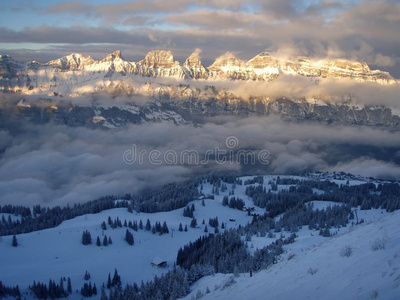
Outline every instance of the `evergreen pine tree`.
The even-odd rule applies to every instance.
[[[223,198],[222,204],[223,206],[227,206],[229,204],[229,200],[228,196],[225,195]]]
[[[112,286],[116,286],[116,285],[120,286],[121,284],[121,280],[119,275],[118,274],[117,270],[116,268],[114,274],[111,284]]]
[[[86,281],[90,279],[91,277],[89,272],[87,271],[86,270],[84,277],[84,278]]]
[[[192,218],[190,225],[192,228],[196,228],[197,226],[197,222],[196,218]]]
[[[103,221],[101,225],[102,230],[106,230],[107,228],[105,221]]]
[[[162,228],[162,233],[167,233],[168,235],[169,231],[166,221],[164,221]]]
[[[89,231],[87,230],[85,230],[82,235],[82,244],[84,245],[88,245],[92,243],[91,239],[91,235]]]
[[[108,246],[108,240],[106,234],[103,239],[103,246]]]
[[[108,275],[107,284],[107,288],[110,289],[112,285],[110,273]]]
[[[101,291],[101,295],[100,300],[109,300],[104,289],[102,287]]]
[[[110,236],[108,239],[108,244],[111,245],[112,244],[112,240]]]
[[[101,246],[101,242],[99,236],[97,236],[96,243],[97,246]]]
[[[67,284],[67,290],[68,294],[71,294],[72,292],[72,286],[70,277],[68,277]]]
[[[160,233],[162,233],[162,227],[160,222],[156,222],[156,231]]]
[[[125,238],[126,242],[130,245],[134,245],[134,238],[132,233],[127,229],[126,232]]]
[[[18,246],[18,242],[15,234],[14,233],[12,240],[12,245],[13,247],[17,247]]]
[[[183,231],[183,227],[181,222],[179,225],[179,229],[178,229],[181,233]]]
[[[151,223],[149,219],[147,219],[146,224],[146,228],[145,226],[146,231],[150,231],[151,229]]]
[[[64,294],[65,294],[64,285],[63,281],[64,281],[62,277],[60,279],[59,289],[59,293],[58,293],[61,297],[61,293]]]
[[[132,228],[134,231],[138,231],[138,226],[137,221],[134,221],[133,224]]]

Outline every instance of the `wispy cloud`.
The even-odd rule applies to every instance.
[[[131,45],[132,52],[141,51],[139,47],[164,48],[178,53],[198,48],[203,49],[203,58],[208,61],[227,51],[233,51],[239,53],[242,59],[246,59],[266,49],[277,50],[291,44],[298,54],[321,57],[334,56],[365,61],[370,64],[394,72],[395,76],[400,77],[399,69],[400,63],[400,4],[395,1],[385,0],[377,2],[364,0],[358,1],[337,1],[333,0],[305,1],[274,0],[262,1],[257,0],[247,1],[192,1],[174,0],[168,1],[154,0],[148,1],[104,2],[97,4],[93,2],[67,1],[35,7],[27,4],[22,10],[26,14],[30,8],[30,22],[26,29],[17,29],[11,24],[1,24],[1,43],[42,43],[46,48],[48,44],[91,44],[93,48],[102,49],[113,43],[118,50],[120,46]],[[11,14],[13,6],[10,1],[4,13]]]

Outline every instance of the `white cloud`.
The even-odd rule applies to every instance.
[[[379,53],[375,56],[374,64],[378,66],[385,67],[390,66],[394,66],[395,64],[395,60],[392,58],[388,56],[383,55]]]

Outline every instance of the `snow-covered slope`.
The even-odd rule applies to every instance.
[[[286,252],[282,257],[282,261],[268,269],[255,274],[250,278],[249,274],[241,274],[237,277],[219,274],[201,279],[185,299],[191,299],[197,295],[203,295],[201,299],[322,299],[398,299],[400,292],[400,212],[398,211],[352,228],[344,233],[311,245],[295,255],[291,250],[292,245],[286,246]],[[375,241],[385,241],[384,249],[373,250]],[[352,251],[349,257],[341,254],[345,247],[351,247]]]
[[[123,284],[151,280],[155,275],[160,276],[173,268],[179,248],[205,235],[213,233],[211,225],[205,233],[209,218],[217,217],[225,229],[237,228],[251,222],[252,218],[248,212],[223,206],[223,198],[230,195],[241,198],[247,208],[253,208],[250,213],[262,215],[265,210],[255,206],[252,198],[246,195],[246,187],[261,185],[253,175],[239,178],[244,184],[223,183],[218,190],[212,183],[204,181],[198,188],[204,196],[189,203],[195,206],[194,216],[198,221],[196,229],[190,227],[191,219],[183,216],[183,209],[156,213],[131,213],[125,208],[116,208],[96,214],[87,214],[64,222],[54,228],[17,235],[19,247],[12,247],[12,236],[0,236],[0,281],[7,286],[19,285],[24,297],[33,298],[28,286],[36,282],[48,283],[49,278],[58,282],[61,276],[71,278],[73,291],[69,299],[80,299],[80,289],[85,284],[84,275],[87,270],[91,275],[90,281],[99,287],[107,281],[107,275],[117,269]],[[333,229],[335,234],[332,238],[321,237],[316,229],[309,230],[306,225],[298,231],[295,243],[284,246],[284,251],[277,264],[250,277],[248,273],[231,280],[232,274],[219,274],[201,279],[191,287],[192,292],[186,299],[204,294],[204,299],[320,299],[366,299],[377,294],[381,299],[393,299],[399,294],[400,276],[400,212],[389,213],[381,209],[368,210],[358,210],[358,218],[365,222],[356,226],[351,224]],[[355,186],[370,182],[378,185],[380,181],[341,174],[314,173],[307,176],[281,176],[273,175],[263,176],[263,185],[267,190],[272,189],[278,179],[292,181],[310,179],[331,180],[340,185]],[[127,228],[123,226],[113,229],[108,224],[106,231],[100,227],[103,220],[107,225],[109,217],[114,220],[141,222],[145,225],[148,219],[152,224],[166,222],[170,233],[159,235],[143,229],[136,231],[129,229],[134,235],[134,245],[130,247],[124,239]],[[250,240],[246,239],[250,254],[278,240],[280,233],[273,233],[267,236],[253,235]],[[81,245],[82,234],[87,229],[91,234],[93,245]],[[333,202],[311,201],[316,211],[335,204]],[[155,257],[168,262],[168,268],[158,268],[150,265]],[[96,246],[97,235],[103,242],[104,236],[111,237],[113,244]],[[385,241],[385,248],[373,251],[372,247],[377,240]],[[341,250],[348,245],[353,250],[349,257],[341,256]],[[276,190],[289,190],[294,184],[279,184]],[[188,231],[179,231],[179,224],[188,226]],[[5,218],[18,218],[4,213]]]
[[[204,234],[204,225],[201,224],[203,219],[208,223],[208,218],[218,216],[219,220],[226,223],[226,228],[236,227],[240,224],[244,225],[252,219],[241,211],[223,207],[219,201],[205,200],[205,207],[198,201],[194,202],[196,209],[195,215],[198,221],[198,228],[190,228],[191,219],[183,216],[181,209],[170,212],[150,214],[142,213],[130,213],[124,208],[103,211],[98,214],[89,214],[64,222],[58,227],[17,236],[19,247],[11,247],[12,236],[0,237],[0,280],[7,286],[19,285],[21,292],[27,291],[28,286],[33,284],[33,281],[45,283],[52,279],[58,282],[61,276],[70,277],[74,291],[81,288],[85,282],[84,275],[87,270],[91,275],[91,282],[96,284],[98,288],[107,281],[108,272],[112,276],[116,267],[124,283],[130,283],[151,280],[155,275],[159,276],[171,269],[174,264],[178,250],[189,242],[194,241]],[[166,222],[169,229],[169,234],[153,234],[149,231],[143,230],[133,231],[135,244],[131,247],[124,239],[127,227],[113,229],[109,227],[103,231],[100,226],[103,221],[107,222],[109,215],[112,220],[118,218],[123,221],[142,221],[145,226],[148,218],[153,226],[157,222]],[[164,269],[151,266],[151,262],[156,257],[160,257],[168,262],[169,267]],[[98,235],[102,242],[105,234],[112,239],[112,245],[98,247],[95,242]],[[92,245],[81,245],[82,233],[85,229],[91,233]],[[188,227],[188,232],[178,230],[180,222]],[[74,293],[70,299],[81,299],[80,293]],[[230,223],[229,219],[236,219]]]

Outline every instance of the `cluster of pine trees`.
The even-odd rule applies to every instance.
[[[195,205],[193,204],[190,206],[186,206],[183,211],[183,216],[191,218],[193,218],[193,216],[195,209]]]
[[[14,287],[10,287],[3,284],[1,280],[0,282],[0,299],[4,297],[13,297],[16,299],[21,299],[21,293],[18,285]]]
[[[108,246],[112,244],[112,240],[111,237],[107,237],[107,235],[104,235],[102,244],[100,238],[98,235],[96,241],[96,245],[99,246],[103,245],[104,246]]]
[[[111,288],[116,286],[120,287],[121,285],[121,278],[119,274],[118,273],[117,268],[116,270],[115,268],[113,277],[111,280],[111,276],[110,272],[108,275],[107,284],[107,289],[111,289]]]
[[[109,275],[107,283],[107,289],[109,289],[108,296],[105,287],[102,288],[100,300],[136,300],[159,299],[177,299],[185,296],[190,292],[188,279],[189,277],[189,273],[179,267],[174,266],[174,268],[165,274],[164,274],[159,277],[155,275],[154,279],[145,283],[142,281],[139,287],[136,283],[128,284],[122,289],[120,276],[116,281],[115,278],[115,273],[112,281],[110,275]],[[207,273],[207,275],[211,275],[211,273]]]
[[[92,244],[92,240],[90,232],[88,230],[84,230],[86,231],[83,231],[82,238],[82,243],[83,245],[87,245]]]
[[[199,182],[198,178],[184,182],[174,183],[168,184],[164,186],[160,189],[153,189],[152,191],[135,196],[131,199],[133,200],[135,210],[148,213],[161,212],[165,211],[169,211],[181,208],[186,206],[189,202],[198,198],[199,194],[198,188]]]
[[[322,229],[329,229],[333,227],[337,228],[346,226],[349,221],[349,217],[351,212],[351,206],[346,204],[329,206],[324,209],[314,209],[312,204],[299,203],[299,204],[285,212],[285,213],[275,225],[275,231],[279,232],[282,230],[293,232],[297,232],[301,226],[308,226],[309,229],[321,230]]]
[[[114,201],[117,199],[122,199],[122,197],[116,196],[107,196],[81,204],[75,204],[72,208],[68,205],[64,207],[57,206],[52,208],[43,208],[39,205],[34,206],[32,215],[30,208],[23,208],[19,206],[10,206],[8,205],[1,208],[2,209],[6,207],[5,211],[13,211],[13,214],[17,214],[22,216],[21,221],[17,220],[11,223],[7,221],[7,225],[0,222],[0,236],[25,233],[56,227],[64,221],[87,214],[92,214],[102,212],[100,211],[121,207],[128,207],[129,205],[127,201]]]
[[[120,228],[125,227],[127,227],[137,232],[139,230],[143,230],[150,231],[154,234],[156,233],[163,234],[167,234],[169,233],[169,229],[167,224],[165,220],[162,225],[161,222],[157,221],[152,226],[150,219],[147,219],[144,225],[142,220],[139,220],[139,224],[136,220],[127,222],[125,218],[123,225],[121,221],[118,217],[112,221],[111,217],[108,217],[108,223],[110,227],[114,229],[120,227]],[[101,222],[101,227],[103,230],[107,230],[107,226],[105,222]]]
[[[132,233],[127,229],[126,232],[125,236],[125,240],[128,244],[132,246],[133,244],[134,246],[134,238]]]
[[[54,281],[50,279],[48,285],[38,282],[37,283],[34,281],[33,285],[29,287],[38,299],[46,299],[48,298],[53,299],[60,298],[64,298],[68,297],[68,295],[72,293],[72,287],[70,278],[68,276],[68,280],[64,279],[66,278],[61,278],[59,284],[56,284],[55,281]],[[67,287],[65,290],[64,286],[64,282],[67,281]]]
[[[26,207],[18,205],[17,206],[8,204],[9,205],[6,205],[0,206],[0,213],[17,215],[22,217],[23,218],[29,217],[32,215],[30,209]]]
[[[122,227],[122,222],[119,218],[118,216],[116,219],[112,220],[110,216],[109,216],[107,221],[109,226],[113,229],[120,227]],[[101,226],[104,231],[107,228],[105,222],[103,222]]]
[[[209,220],[208,224],[213,227],[214,227],[214,228],[219,226],[219,224],[218,217],[214,217],[216,218],[209,218]]]
[[[84,297],[91,297],[95,295],[97,295],[97,288],[95,283],[94,282],[93,286],[91,282],[87,283],[84,283],[84,285],[81,289],[81,295]]]
[[[230,197],[230,200],[229,197],[226,195],[225,195],[222,202],[223,206],[228,206],[231,208],[237,209],[239,210],[243,210],[244,206],[245,208],[245,203],[241,198],[237,197]]]
[[[257,184],[257,183],[261,185],[264,183],[264,177],[262,176],[255,176],[251,179],[249,179],[244,181],[244,185]]]
[[[183,231],[187,232],[188,230],[187,226],[186,224],[183,230],[183,226],[181,222],[179,225],[178,231],[182,232]]]
[[[338,202],[348,204],[352,207],[361,206],[361,209],[381,208],[391,212],[400,208],[400,186],[396,183],[382,183],[378,185],[371,183],[351,186],[347,185],[339,185],[333,182],[328,181],[306,180],[302,180],[290,178],[285,178],[281,179],[278,175],[276,182],[277,185],[285,185],[283,189],[269,190],[267,191],[265,186],[260,185],[254,186],[248,186],[245,191],[246,195],[252,198],[256,206],[266,209],[272,218],[294,207],[300,203],[304,203],[315,200]],[[320,191],[315,193],[313,189]]]
[[[240,272],[247,272],[251,269],[258,270],[263,266],[264,268],[272,264],[282,252],[283,254],[282,245],[286,242],[280,239],[263,249],[263,255],[252,256],[247,252],[245,244],[236,230],[231,230],[215,235],[210,235],[199,238],[198,240],[179,249],[177,257],[177,264],[186,270],[190,270],[191,267],[195,265],[212,266],[215,272],[227,273]],[[291,241],[294,241],[292,237]]]
[[[21,220],[18,219],[14,221],[10,218],[3,218],[0,222],[0,236],[25,233],[56,227],[64,221],[87,214],[94,214],[106,210],[115,208],[126,207],[131,213],[133,210],[151,213],[157,212],[168,211],[184,207],[191,201],[198,198],[199,194],[197,187],[199,183],[199,179],[193,179],[185,182],[168,184],[159,189],[137,195],[128,194],[124,195],[105,196],[82,204],[74,204],[73,208],[68,205],[64,207],[57,206],[52,208],[46,208],[36,205],[33,208],[33,213],[29,207],[8,205],[0,206],[0,212],[10,214],[21,216]],[[123,199],[127,201],[114,201]]]

